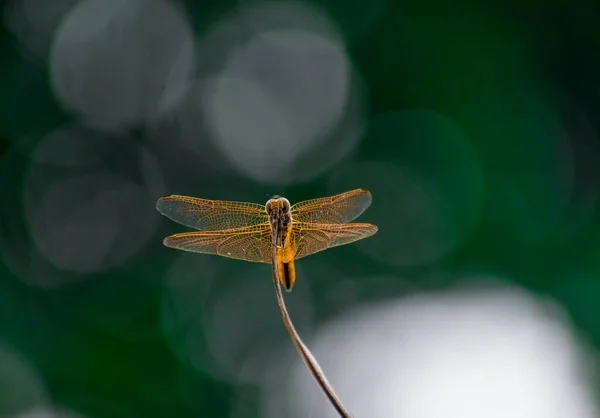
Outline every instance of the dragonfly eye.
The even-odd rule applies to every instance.
[[[272,213],[273,209],[272,207],[273,199],[270,199],[266,202],[265,207],[266,212],[269,216]]]
[[[283,212],[286,213],[288,213],[290,210],[290,206],[291,208],[290,202],[285,198],[281,198],[283,208]]]

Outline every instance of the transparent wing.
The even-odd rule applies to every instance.
[[[300,222],[311,223],[334,224],[341,224],[349,222],[355,219],[367,209],[371,203],[372,199],[370,192],[364,189],[357,189],[333,196],[304,201],[291,206],[292,216],[293,220]]]
[[[375,225],[363,223],[353,223],[337,225],[331,224],[294,223],[292,233],[290,244],[292,248],[291,254],[294,254],[294,259],[299,259],[324,250],[330,248],[351,243],[366,238],[375,234],[378,229]]]
[[[170,219],[183,225],[203,231],[214,231],[266,224],[268,227],[268,216],[263,205],[252,203],[202,199],[177,195],[171,195],[159,199],[156,206],[159,212]]]
[[[271,230],[268,225],[267,228],[250,227],[234,229],[220,232],[194,232],[182,233],[169,236],[163,240],[163,244],[168,247],[185,251],[206,254],[211,254],[253,262],[271,263],[271,250],[272,246],[271,235]]]

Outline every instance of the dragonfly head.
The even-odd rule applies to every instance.
[[[290,202],[286,198],[278,196],[274,196],[268,200],[265,206],[266,213],[270,215],[275,209],[279,209],[282,213],[287,214],[290,210]]]

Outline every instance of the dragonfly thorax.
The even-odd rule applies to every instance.
[[[290,208],[291,206],[289,201],[285,197],[274,196],[266,202],[265,208],[266,212],[270,215],[274,211],[277,209],[280,212],[286,214],[290,212]]]

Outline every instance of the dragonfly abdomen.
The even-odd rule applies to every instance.
[[[288,262],[284,262],[285,257],[284,256],[284,248],[277,248],[277,265],[280,281],[281,283],[288,292],[292,290],[296,279],[296,273],[295,266],[293,258]]]

